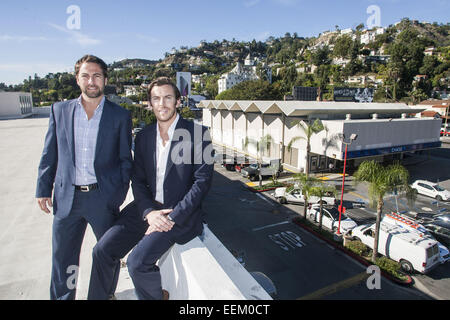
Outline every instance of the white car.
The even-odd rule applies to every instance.
[[[304,204],[304,197],[300,188],[294,188],[288,192],[286,187],[280,187],[274,190],[273,196],[281,203],[285,203]],[[331,194],[327,196],[321,198],[324,205],[335,205],[336,201],[335,196]],[[308,203],[317,204],[321,201],[319,197],[315,196],[310,196],[308,199]]]
[[[337,230],[339,223],[339,212],[337,206],[332,206],[334,207],[328,208],[323,207],[322,212],[323,217],[322,218],[322,224],[326,227],[333,231]],[[344,214],[341,214],[340,233],[345,234],[357,226],[356,222],[351,219]],[[307,217],[316,222],[320,221],[319,220],[320,210],[320,205],[315,204],[311,208],[307,210]]]
[[[424,180],[416,180],[411,186],[416,192],[434,198],[439,201],[449,201],[450,199],[450,191],[446,190],[440,186],[436,183]]]

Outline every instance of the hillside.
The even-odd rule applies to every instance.
[[[248,55],[255,61],[257,70],[268,67],[272,69],[272,87],[282,96],[291,93],[293,85],[320,87],[325,99],[330,99],[334,86],[374,87],[376,101],[396,101],[401,100],[415,102],[440,95],[450,90],[450,25],[412,21],[406,18],[394,25],[364,31],[362,23],[355,30],[349,29],[323,32],[316,37],[306,38],[288,32],[281,38],[270,37],[264,41],[239,42],[234,39],[209,42],[203,41],[196,47],[186,47],[174,48],[158,61],[135,58],[115,62],[110,65],[109,83],[116,86],[118,92],[123,94],[125,85],[141,85],[147,83],[153,78],[164,75],[174,78],[177,71],[190,71],[193,76],[192,90],[194,94],[201,94],[213,99],[217,94],[217,81],[220,75],[230,71],[238,62],[243,62]],[[31,91],[36,102],[51,101],[63,98],[70,94],[70,90],[77,91],[76,84],[66,73],[48,74],[45,78],[26,79],[22,84],[8,87],[0,83],[0,90]]]

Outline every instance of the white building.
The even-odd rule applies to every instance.
[[[371,30],[364,30],[361,35],[360,40],[361,43],[364,44],[368,44],[371,42],[375,41],[376,36],[385,33],[385,28],[381,27],[376,28]]]
[[[127,96],[137,95],[139,92],[139,86],[135,85],[124,85],[124,91],[126,96],[129,97]]]
[[[231,88],[235,85],[241,82],[245,81],[254,80],[258,80],[259,78],[256,73],[256,66],[250,65],[242,65],[239,61],[236,66],[228,73],[223,74],[218,81],[218,93],[220,93]]]
[[[23,92],[0,92],[0,119],[6,119],[23,118],[28,117],[32,115],[32,108],[33,102],[31,93]]]
[[[403,158],[403,153],[440,147],[441,143],[439,139],[441,120],[433,118],[409,118],[408,115],[419,113],[426,108],[421,106],[412,107],[399,103],[366,103],[299,101],[235,101],[203,100],[197,106],[203,109],[203,125],[209,127],[213,142],[235,152],[257,158],[257,151],[252,145],[244,146],[246,138],[258,141],[267,134],[271,134],[272,142],[269,149],[263,154],[263,160],[268,162],[272,159],[281,159],[284,168],[297,172],[305,170],[306,162],[309,161],[311,172],[320,172],[328,169],[331,163],[335,169],[341,167],[344,157],[345,146],[342,141],[342,134],[348,139],[353,132],[359,136],[348,148],[348,166],[357,166],[363,159],[375,159],[380,162]],[[311,137],[311,152],[308,160],[306,154],[306,139],[298,139],[293,144],[289,151],[287,145],[296,137],[304,137],[304,132],[295,124],[301,121],[312,121],[316,118],[321,119],[326,129]]]

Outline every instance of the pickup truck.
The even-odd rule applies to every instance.
[[[270,164],[266,163],[261,164],[261,168],[258,167],[258,164],[254,163],[255,164],[251,164],[247,167],[241,169],[241,172],[242,176],[247,178],[251,180],[252,181],[258,180],[261,174],[262,178],[275,176],[278,177],[280,173],[280,169],[278,169]]]

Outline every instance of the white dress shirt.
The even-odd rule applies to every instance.
[[[160,135],[159,124],[156,125],[157,129],[156,158],[156,189],[155,200],[163,204],[164,204],[164,180],[169,153],[174,132],[177,123],[179,119],[179,115],[177,114],[176,118],[169,128],[168,131],[169,140],[167,141],[165,147],[163,144],[163,140]]]

